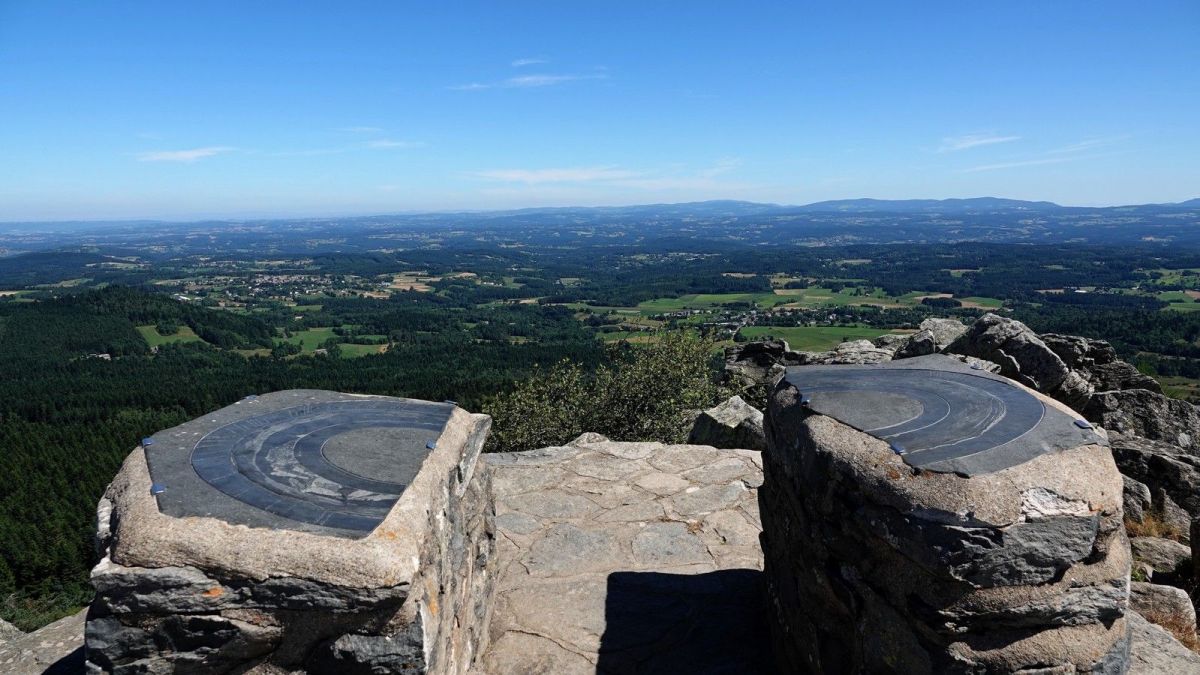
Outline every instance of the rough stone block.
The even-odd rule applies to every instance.
[[[1101,439],[1049,446],[1023,461],[961,475],[918,468],[906,458],[903,448],[814,410],[825,403],[803,391],[804,368],[791,368],[772,394],[766,424],[767,450],[763,452],[765,479],[759,492],[763,545],[775,649],[781,672],[859,673],[866,672],[943,673],[1078,672],[1121,673],[1127,666],[1130,641],[1126,618],[1130,559],[1122,522],[1123,481]],[[1048,410],[1078,418],[1068,407],[1046,396],[1020,388]],[[890,378],[887,396],[903,395]]]
[[[475,468],[491,419],[445,404],[317,391],[286,391],[252,398],[152,437],[129,456],[98,508],[98,541],[104,557],[91,574],[96,593],[85,629],[88,666],[103,672],[241,672],[248,670],[357,673],[392,672],[466,673],[486,644],[491,595],[494,522],[489,473]]]
[[[709,445],[717,448],[762,450],[765,445],[762,412],[749,405],[739,396],[734,396],[720,405],[704,411],[697,416],[689,436],[688,443],[696,445]]]

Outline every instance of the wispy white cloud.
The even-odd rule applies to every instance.
[[[1020,140],[1020,136],[1011,135],[1007,136],[990,133],[975,133],[958,136],[943,138],[937,151],[940,153],[955,152],[977,147],[1010,142]]]
[[[362,134],[380,133],[384,130],[382,128],[370,126],[348,126],[336,129],[340,132]]]
[[[970,173],[1042,165],[1056,164],[1086,159],[1082,156],[1067,156],[1065,157],[1053,157],[998,163],[977,166],[961,170],[961,173]]]
[[[460,91],[473,91],[489,89],[522,89],[547,87],[577,81],[607,79],[608,75],[602,72],[587,74],[533,74],[513,77],[492,82],[475,82],[462,85],[451,86],[450,89]]]
[[[138,160],[146,162],[174,162],[189,163],[217,155],[234,151],[236,148],[225,146],[211,146],[184,150],[156,151],[145,152],[138,154]]]
[[[1129,139],[1129,135],[1116,136],[1087,139],[1047,151],[1047,154],[1067,154],[1088,151],[1113,145]]]
[[[510,65],[515,68],[525,67],[532,65],[546,64],[548,61],[542,58],[520,58],[512,61]]]
[[[404,149],[422,147],[426,144],[418,141],[395,140],[389,139],[378,139],[367,142],[367,146],[371,148],[380,149]]]
[[[551,168],[541,169],[498,169],[473,172],[472,176],[486,180],[495,181],[532,184],[572,182],[570,183],[607,181],[632,178],[639,175],[639,173],[610,166],[598,167]]]
[[[1048,150],[1026,158],[1003,162],[986,164],[963,169],[959,173],[969,173],[1035,166],[1057,164],[1101,157],[1111,153],[1102,152],[1098,155],[1094,152],[1127,140],[1130,136],[1129,135],[1087,139]]]

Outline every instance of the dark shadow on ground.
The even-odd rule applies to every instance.
[[[85,671],[84,648],[81,646],[48,667],[43,673],[43,675],[82,675]]]
[[[600,642],[597,672],[603,675],[648,674],[766,674],[775,672],[771,655],[762,572],[750,569],[731,569],[696,575],[671,574],[648,572],[617,572],[608,576],[605,613],[606,627]]]

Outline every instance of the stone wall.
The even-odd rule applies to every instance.
[[[379,527],[360,540],[279,529],[254,528],[202,517],[171,518],[155,508],[144,452],[132,452],[98,508],[98,539],[103,558],[91,574],[96,593],[85,631],[87,658],[91,672],[138,673],[148,672],[209,673],[237,672],[466,673],[485,646],[493,582],[494,514],[488,472],[475,466],[491,420],[457,409],[415,478]]]
[[[1125,672],[1128,658],[1129,629],[1126,617],[1130,567],[1129,550],[1122,525],[1122,482],[1107,448],[1094,444],[1046,454],[1011,468],[970,478],[913,470],[882,441],[802,407],[798,391],[784,380],[772,393],[766,426],[765,481],[759,496],[764,532],[762,537],[776,655],[782,672],[859,673]]]

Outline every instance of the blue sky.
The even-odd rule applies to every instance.
[[[231,2],[75,2],[0,0],[0,220],[358,214],[426,210],[669,202],[724,198],[791,203],[850,197],[936,198],[990,195],[1083,204],[1161,202],[1200,197],[1200,2],[699,2]]]

